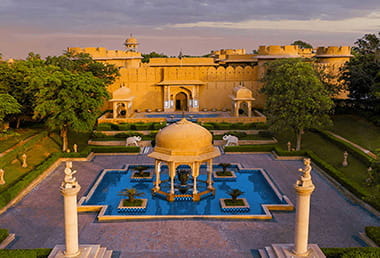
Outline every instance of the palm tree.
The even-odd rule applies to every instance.
[[[243,194],[245,193],[238,189],[231,189],[226,193],[230,195],[233,202],[236,202],[237,198],[238,197]]]
[[[221,172],[225,173],[228,167],[232,165],[229,163],[219,163],[219,166],[221,166],[223,171]]]
[[[136,172],[137,171],[135,174],[135,176],[140,177],[144,177],[145,170],[149,168],[148,166],[137,166],[133,168]]]
[[[135,197],[143,196],[146,193],[142,192],[138,192],[135,188],[126,188],[119,192],[120,197],[121,196],[125,196],[129,199],[125,200],[130,203],[134,203],[135,201]]]

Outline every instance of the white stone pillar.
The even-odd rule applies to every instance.
[[[77,203],[77,195],[80,190],[79,183],[74,186],[67,188],[67,184],[63,184],[60,189],[62,194],[64,198],[64,208],[65,230],[65,251],[64,253],[65,257],[74,257],[79,255],[80,251],[79,252],[78,230],[78,226]]]
[[[155,167],[156,177],[155,190],[158,191],[160,190],[160,182],[161,184],[160,178],[161,166],[161,162],[157,160],[156,161]]]
[[[310,172],[311,172],[310,159],[304,159],[305,168],[298,170],[304,173],[296,183],[294,187],[296,191],[297,197],[296,214],[295,231],[295,235],[294,254],[298,256],[308,256],[308,245],[309,223],[310,203],[310,199],[311,195],[315,188],[312,182]]]
[[[198,193],[197,186],[197,177],[193,177],[193,194],[197,194]]]
[[[114,119],[117,118],[117,102],[113,102],[113,117]]]
[[[207,166],[208,180],[207,178],[208,189],[213,189],[212,174],[213,166],[212,159],[211,159],[207,162]]]

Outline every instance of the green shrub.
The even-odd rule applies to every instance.
[[[8,237],[9,233],[7,229],[0,229],[0,243],[6,239]]]
[[[267,137],[269,138],[274,137],[274,133],[270,131],[264,130],[263,131],[259,131],[258,134],[259,135],[263,137]]]
[[[350,247],[348,248],[321,248],[321,249],[326,256],[328,258],[338,258],[359,257],[367,258],[367,257],[371,258],[372,257],[380,257],[380,250],[379,248],[371,247]]]
[[[254,123],[231,123],[230,125],[230,129],[241,130],[249,130],[254,128]]]
[[[44,248],[39,248],[37,249],[6,249],[0,250],[0,258],[10,258],[8,257],[17,258],[43,258],[48,257],[52,249]]]
[[[114,137],[119,138],[126,138],[134,136],[138,136],[142,137],[145,136],[141,133],[137,132],[129,132],[125,133],[119,133],[114,135]]]
[[[365,226],[365,231],[368,237],[374,241],[379,247],[380,245],[380,227],[370,226],[366,227]]]
[[[112,130],[111,127],[112,124],[110,123],[100,123],[102,124],[98,124],[97,129],[97,131],[110,131]]]
[[[115,131],[119,130],[119,125],[117,124],[111,124],[110,126],[112,130],[116,130]]]
[[[243,138],[247,136],[247,133],[245,132],[231,131],[226,132],[224,135],[232,135],[238,137],[239,139]]]
[[[153,123],[153,128],[154,130],[158,130],[163,128],[166,127],[167,123],[166,125],[166,122],[162,122],[164,123]]]
[[[221,130],[229,130],[231,128],[231,124],[230,123],[226,123],[222,122],[224,123],[215,123],[214,125],[216,129]]]
[[[268,124],[264,123],[256,123],[255,125],[256,129],[260,130],[261,129],[268,129],[269,128]]]
[[[131,128],[130,124],[126,123],[123,123],[118,125],[118,129],[121,131],[126,131],[131,129],[130,126]]]
[[[137,146],[92,146],[91,149],[94,153],[138,153],[140,152],[140,148]]]
[[[95,138],[103,138],[107,137],[107,135],[103,133],[99,132],[93,132],[92,136]]]
[[[136,130],[147,130],[151,129],[152,125],[152,123],[135,123],[137,124],[132,124],[134,125],[130,127],[133,128]]]
[[[277,154],[277,155],[282,156],[308,156],[308,152],[306,151],[301,150],[299,151],[286,151],[277,146],[274,149]]]
[[[225,152],[270,152],[274,149],[275,145],[241,145],[239,146],[226,146],[225,148]]]
[[[215,128],[213,124],[209,123],[206,123],[202,124],[203,127],[209,130],[214,130]]]

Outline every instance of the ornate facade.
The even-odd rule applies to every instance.
[[[150,111],[168,112],[179,111],[187,111],[192,112],[216,110],[223,111],[229,110],[236,113],[236,108],[241,109],[243,115],[248,116],[252,108],[262,108],[266,98],[259,92],[262,86],[261,79],[265,71],[264,63],[281,58],[314,58],[319,66],[334,74],[338,73],[340,68],[351,56],[351,50],[349,46],[335,47],[320,47],[316,49],[301,49],[294,45],[282,46],[260,46],[257,54],[246,54],[245,49],[228,49],[216,51],[212,51],[210,57],[204,57],[178,58],[174,57],[164,58],[151,58],[148,63],[141,63],[142,55],[135,50],[139,42],[134,38],[130,38],[125,41],[126,50],[108,50],[104,48],[69,48],[69,51],[89,53],[95,60],[112,64],[118,67],[121,75],[109,89],[111,94],[122,87],[126,87],[131,91],[128,100],[124,105],[128,105],[127,116],[133,116],[133,112]],[[243,86],[251,91],[250,101],[245,101],[241,106],[236,98],[231,97],[238,86]],[[121,99],[113,99],[108,104],[107,109],[120,108],[115,102],[122,103]],[[337,97],[346,97],[344,93]]]

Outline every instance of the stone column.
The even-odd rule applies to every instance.
[[[155,191],[159,191],[160,189],[160,182],[161,184],[160,178],[161,162],[157,160],[154,162],[156,163],[155,166],[155,174],[156,178],[155,187]]]
[[[308,242],[309,224],[310,202],[310,197],[315,188],[312,182],[310,173],[311,171],[310,159],[304,159],[305,169],[299,169],[300,172],[304,173],[296,183],[294,187],[296,191],[297,197],[297,204],[295,230],[295,235],[294,254],[298,256],[308,256]]]
[[[113,117],[114,119],[117,118],[117,102],[113,102]]]
[[[64,198],[64,208],[65,230],[65,249],[64,253],[65,257],[74,257],[79,255],[80,251],[79,252],[78,229],[77,201],[77,195],[81,188],[77,182],[75,177],[72,176],[77,172],[71,170],[70,166],[67,165],[65,171],[65,178],[61,186],[60,191]]]
[[[207,163],[207,170],[208,176],[207,180],[208,188],[209,189],[211,190],[215,188],[213,188],[212,175],[213,166],[212,159],[210,159]]]

